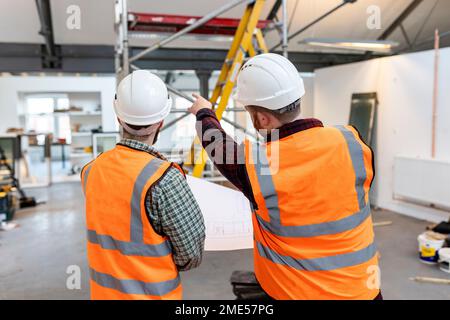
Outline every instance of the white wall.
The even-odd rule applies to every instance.
[[[19,95],[25,92],[35,93],[44,92],[50,92],[54,93],[61,92],[100,92],[101,97],[102,115],[102,125],[104,131],[112,131],[116,130],[115,117],[112,102],[114,98],[115,90],[115,77],[64,77],[50,76],[43,77],[29,76],[5,76],[0,78],[0,112],[1,116],[0,123],[0,133],[4,133],[8,127],[19,127],[19,119],[18,115],[20,102]]]
[[[378,124],[376,132],[376,176],[374,204],[380,207],[431,221],[438,221],[449,218],[448,212],[401,202],[393,199],[393,164],[395,155],[403,155],[417,157],[431,157],[431,133],[434,51],[428,51],[412,54],[389,57],[357,63],[317,70],[314,85],[314,115],[328,125],[348,124],[351,95],[358,92],[377,92],[380,102],[378,110]],[[450,160],[450,71],[450,48],[441,49],[439,88],[436,159]]]
[[[314,116],[314,78],[315,80],[314,74],[310,73],[308,74],[301,74],[304,83],[305,89],[305,95],[302,99],[301,104],[301,117],[304,118],[310,118]]]

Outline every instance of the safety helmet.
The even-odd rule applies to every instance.
[[[114,105],[115,112],[120,121],[128,124],[140,126],[145,126],[157,123],[163,120],[170,112],[172,102],[165,84],[159,77],[146,70],[137,70],[123,78],[118,85],[116,99]]]
[[[265,53],[251,58],[245,63],[241,69],[237,79],[237,87],[234,99],[245,106],[249,105],[258,106],[272,110],[277,110],[285,107],[303,97],[305,93],[304,83],[295,66],[286,58],[280,55],[271,53]]]

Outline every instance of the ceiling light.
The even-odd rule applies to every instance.
[[[358,40],[350,39],[328,38],[308,38],[299,42],[299,44],[305,44],[313,46],[326,47],[333,48],[354,50],[361,51],[369,51],[385,53],[390,53],[393,47],[398,46],[398,43],[393,41],[379,40]]]

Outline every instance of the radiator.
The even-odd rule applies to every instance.
[[[406,156],[396,156],[394,162],[394,198],[416,202],[428,205],[432,205],[446,208],[450,208],[450,161],[446,161],[431,159],[404,157]]]

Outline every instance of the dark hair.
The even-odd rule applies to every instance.
[[[147,125],[143,126],[137,125],[132,125],[128,123],[126,123],[127,125],[128,126],[133,129],[136,130],[144,129],[144,128],[146,129],[151,126],[153,125]]]
[[[301,99],[298,99],[292,103],[280,109],[275,110],[271,110],[263,107],[250,105],[245,107],[249,109],[260,112],[266,112],[272,115],[276,118],[283,124],[289,123],[290,122],[297,118],[301,111]]]

